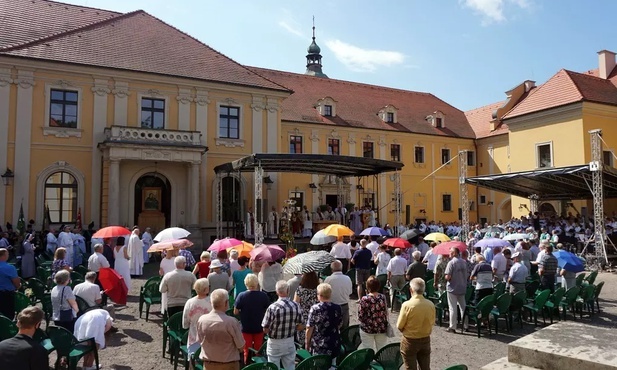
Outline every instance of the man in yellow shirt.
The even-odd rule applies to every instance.
[[[397,326],[402,334],[400,349],[406,370],[417,370],[419,365],[420,370],[430,370],[430,337],[435,320],[435,308],[433,303],[424,298],[425,284],[424,280],[420,278],[414,278],[410,283],[411,299],[403,303],[399,315],[397,322]]]

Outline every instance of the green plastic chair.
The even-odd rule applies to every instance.
[[[490,317],[495,300],[493,295],[488,295],[490,296],[485,297],[475,306],[468,306],[465,308],[465,312],[463,316],[463,322],[465,322],[465,316],[467,316],[469,320],[474,321],[477,328],[477,332],[478,338],[481,337],[481,324],[482,320],[486,320],[489,333],[490,336],[491,332]]]
[[[580,292],[581,288],[577,285],[567,290],[562,298],[561,302],[559,303],[559,307],[561,307],[563,315],[563,321],[567,320],[567,310],[570,309],[572,310],[574,319],[576,319],[576,300]]]
[[[532,280],[531,282],[527,283],[525,288],[527,295],[527,299],[533,299],[534,296],[535,298],[536,292],[540,286],[540,282],[537,280]]]
[[[249,348],[249,351],[252,355],[252,361],[255,363],[266,363],[267,361],[267,356],[266,352],[267,346],[267,340],[264,340],[261,347],[259,349]],[[307,358],[310,357],[310,353],[307,352],[309,351],[303,350],[304,351],[309,355],[305,357]],[[305,358],[300,358],[303,359]]]
[[[36,271],[36,275],[39,280],[43,282],[48,286],[48,283],[51,276],[51,272],[50,268],[43,266],[38,266]]]
[[[580,274],[576,276],[576,278],[575,282],[577,287],[581,287],[583,284],[584,279],[585,281],[586,274],[584,273],[580,273]]]
[[[373,359],[373,362],[371,362],[370,366],[372,370],[399,370],[403,364],[403,360],[400,351],[400,343],[391,343],[378,350]]]
[[[46,333],[42,329],[38,328],[37,328],[34,335],[33,336],[33,340],[34,340],[40,343],[46,350],[48,354],[48,355],[54,351],[55,351],[55,346],[54,348],[53,344]]]
[[[599,299],[599,297],[601,293],[601,291],[604,285],[604,282],[601,282],[596,285],[594,293],[594,296],[597,307],[598,312],[600,312]]]
[[[323,269],[322,269],[320,273],[320,277],[324,280],[329,276],[332,275],[332,271],[330,265],[328,265]]]
[[[174,370],[177,370],[179,358],[182,356],[185,370],[188,370],[189,366],[188,353],[188,330],[183,335],[178,346],[177,347],[177,351],[171,352],[171,357],[173,362]]]
[[[14,337],[18,332],[18,328],[15,323],[10,319],[4,316],[0,315],[0,341],[1,341]]]
[[[51,300],[51,296],[48,292],[47,294],[45,294],[41,302],[43,311],[44,311],[45,316],[46,326],[49,326],[49,323],[53,315],[53,308]]]
[[[182,328],[182,312],[177,312],[170,317],[163,325],[163,357],[165,357],[165,349],[166,351],[168,340],[169,342],[169,351],[172,355],[170,358],[170,364],[173,360],[173,354],[178,352],[182,337],[187,330]]]
[[[496,301],[498,298],[499,297],[505,293],[506,284],[503,282],[499,282],[494,286],[493,291],[494,300]]]
[[[387,274],[381,274],[376,276],[376,278],[379,282],[380,283],[380,287],[379,291],[386,296],[386,300],[387,304],[391,304],[390,290],[386,288],[387,280]]]
[[[468,367],[466,365],[460,364],[458,365],[454,365],[447,368],[444,370],[468,370]]]
[[[352,288],[355,293],[356,287],[357,289],[356,280],[356,269],[354,268],[350,268],[346,273],[347,276],[351,279],[352,283]],[[357,297],[360,298],[362,297]]]
[[[448,310],[449,308],[447,298],[447,294],[443,293],[438,299],[437,303],[435,303],[436,315],[438,319],[439,326],[442,326],[443,319],[445,318],[445,314]]]
[[[395,302],[399,302],[399,307],[401,307],[404,302],[408,301],[411,297],[410,287],[410,283],[408,281],[402,288],[395,291],[394,297],[392,297],[392,308],[391,306],[392,311],[394,310],[395,306]]]
[[[203,370],[203,363],[201,359],[200,360],[201,347],[201,345],[194,354],[193,352],[193,355],[190,360],[191,363],[194,370]]]
[[[439,296],[439,295],[436,291],[433,285],[435,280],[431,279],[425,282],[425,297],[434,303],[438,302]]]
[[[366,370],[370,369],[371,362],[374,357],[375,353],[372,349],[368,348],[369,349],[363,349],[357,350],[351,353],[345,357],[341,363],[337,366],[337,370]]]
[[[140,302],[139,306],[140,318],[142,317],[143,307],[145,303],[146,323],[149,319],[150,309],[151,305],[156,304],[161,304],[162,300],[162,296],[159,290],[159,282],[150,282],[145,285],[142,292],[140,292]]]
[[[232,308],[229,309],[225,312],[227,316],[233,317],[234,318],[238,320],[240,320],[240,317],[235,315],[234,313],[234,309]]]
[[[576,300],[575,305],[579,310],[580,316],[582,320],[582,318],[584,309],[586,308],[590,316],[595,314],[595,286],[591,284],[587,285],[583,285]]]
[[[78,296],[75,297],[78,308],[77,318],[78,317],[79,317],[89,310],[91,310],[99,308],[100,307],[95,306],[91,306],[82,298]]]
[[[360,325],[353,325],[344,329],[341,333],[341,354],[345,356],[350,353],[354,351],[358,348],[361,343],[360,332],[359,334],[360,329]]]
[[[517,312],[517,316],[521,329],[523,326],[522,314],[523,312],[523,307],[526,303],[526,291],[523,290],[518,292],[512,296],[512,298],[509,309],[509,316],[510,328],[512,328],[513,322],[513,314]]]
[[[24,309],[32,305],[30,298],[23,293],[19,292],[15,292],[15,313],[16,315]]]
[[[556,310],[559,315],[559,306],[565,294],[565,288],[561,287],[553,292],[549,297],[545,305],[549,313],[551,324],[553,323],[553,316]]]
[[[432,271],[427,269],[424,280],[425,280],[426,285],[428,285],[428,281],[434,279],[434,272]]]
[[[466,305],[472,304],[474,298],[475,288],[474,286],[470,284],[470,285],[467,286],[466,290],[465,299]]]
[[[80,273],[76,271],[72,271],[71,270],[70,275],[71,280],[80,280],[85,281],[85,276]]]
[[[538,319],[538,313],[542,314],[544,324],[546,324],[546,319],[544,311],[545,311],[545,305],[551,293],[550,290],[546,289],[535,296],[535,297],[532,303],[525,304],[523,307],[529,312],[530,316],[533,312],[534,321],[534,325],[537,326],[538,324],[537,317]]]
[[[33,305],[41,302],[46,292],[47,288],[46,284],[36,278],[30,278],[26,283],[27,288],[32,290],[32,295],[30,298]]]
[[[332,365],[332,358],[328,355],[315,355],[301,361],[297,366],[296,364],[296,370],[329,370]]]
[[[598,273],[597,269],[596,271],[592,271],[584,280],[586,283],[591,285],[594,284],[598,274]]]
[[[278,367],[273,363],[267,362],[265,363],[261,363],[257,364],[257,363],[246,366],[241,370],[278,370]]]
[[[499,326],[498,319],[503,317],[505,319],[507,332],[511,331],[509,320],[509,310],[511,303],[512,299],[512,295],[508,293],[504,293],[498,297],[494,304],[495,306],[491,311],[491,316],[493,317],[495,324],[495,332],[498,336],[498,328]]]
[[[80,359],[89,353],[94,353],[95,364],[98,369],[99,365],[99,361],[97,349],[94,338],[91,338],[79,341],[67,330],[64,327],[50,326],[47,329],[47,333],[57,353],[57,359],[55,364],[55,368],[58,369],[60,365],[60,361],[62,357],[66,357],[68,360],[68,370],[77,370],[77,365]]]
[[[78,273],[84,277],[89,271],[85,266],[81,265],[76,265],[74,269],[75,272]]]

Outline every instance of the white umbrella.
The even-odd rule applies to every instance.
[[[532,239],[535,237],[534,236],[530,234],[522,233],[514,233],[505,236],[501,239],[506,240],[515,240]]]
[[[190,234],[190,232],[182,228],[176,227],[171,227],[166,229],[165,229],[158,233],[154,239],[154,241],[158,242],[162,242],[180,239],[188,237]]]
[[[335,259],[327,251],[308,251],[310,252],[301,253],[289,259],[285,264],[282,271],[285,273],[297,275],[315,271],[320,271],[331,264]]]
[[[324,245],[336,241],[336,237],[325,234],[324,229],[322,229],[315,233],[313,237],[311,238],[310,243],[312,245]]]

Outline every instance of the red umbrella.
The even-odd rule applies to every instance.
[[[128,292],[128,288],[122,276],[120,275],[114,270],[110,268],[100,268],[98,278],[102,285],[105,292],[109,298],[117,304],[126,305],[127,301]]]
[[[449,241],[447,242],[443,242],[434,247],[432,252],[433,254],[442,255],[449,255],[450,251],[451,248],[454,247],[458,249],[461,253],[466,250],[467,250],[467,246],[464,242],[456,241]]]
[[[223,250],[226,250],[233,247],[242,245],[244,243],[243,242],[237,239],[227,237],[229,238],[226,238],[214,241],[210,247],[209,246],[208,251],[214,251],[218,253],[219,252]]]
[[[382,244],[385,245],[395,248],[408,248],[412,247],[412,244],[408,241],[404,239],[400,238],[390,238],[385,240]]]
[[[252,257],[254,261],[269,261],[267,262],[275,261],[286,256],[285,251],[276,245],[261,245],[256,247],[250,252],[250,256]]]
[[[94,238],[100,238],[100,239],[117,237],[122,236],[130,235],[131,231],[121,226],[109,226],[99,230],[91,236]]]

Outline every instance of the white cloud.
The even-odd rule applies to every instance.
[[[484,24],[496,23],[505,21],[506,17],[504,13],[506,7],[511,5],[522,9],[526,9],[530,7],[530,0],[459,0],[459,3],[465,7],[469,8],[482,15]]]
[[[295,22],[291,22],[282,20],[283,21],[279,21],[278,25],[290,33],[299,37],[304,38],[305,38],[304,33],[299,30],[295,24]]]
[[[346,43],[337,39],[326,41],[326,45],[334,54],[337,59],[351,70],[358,72],[373,72],[379,67],[388,67],[404,63],[405,57],[402,53],[395,51],[388,51],[365,49]]]

